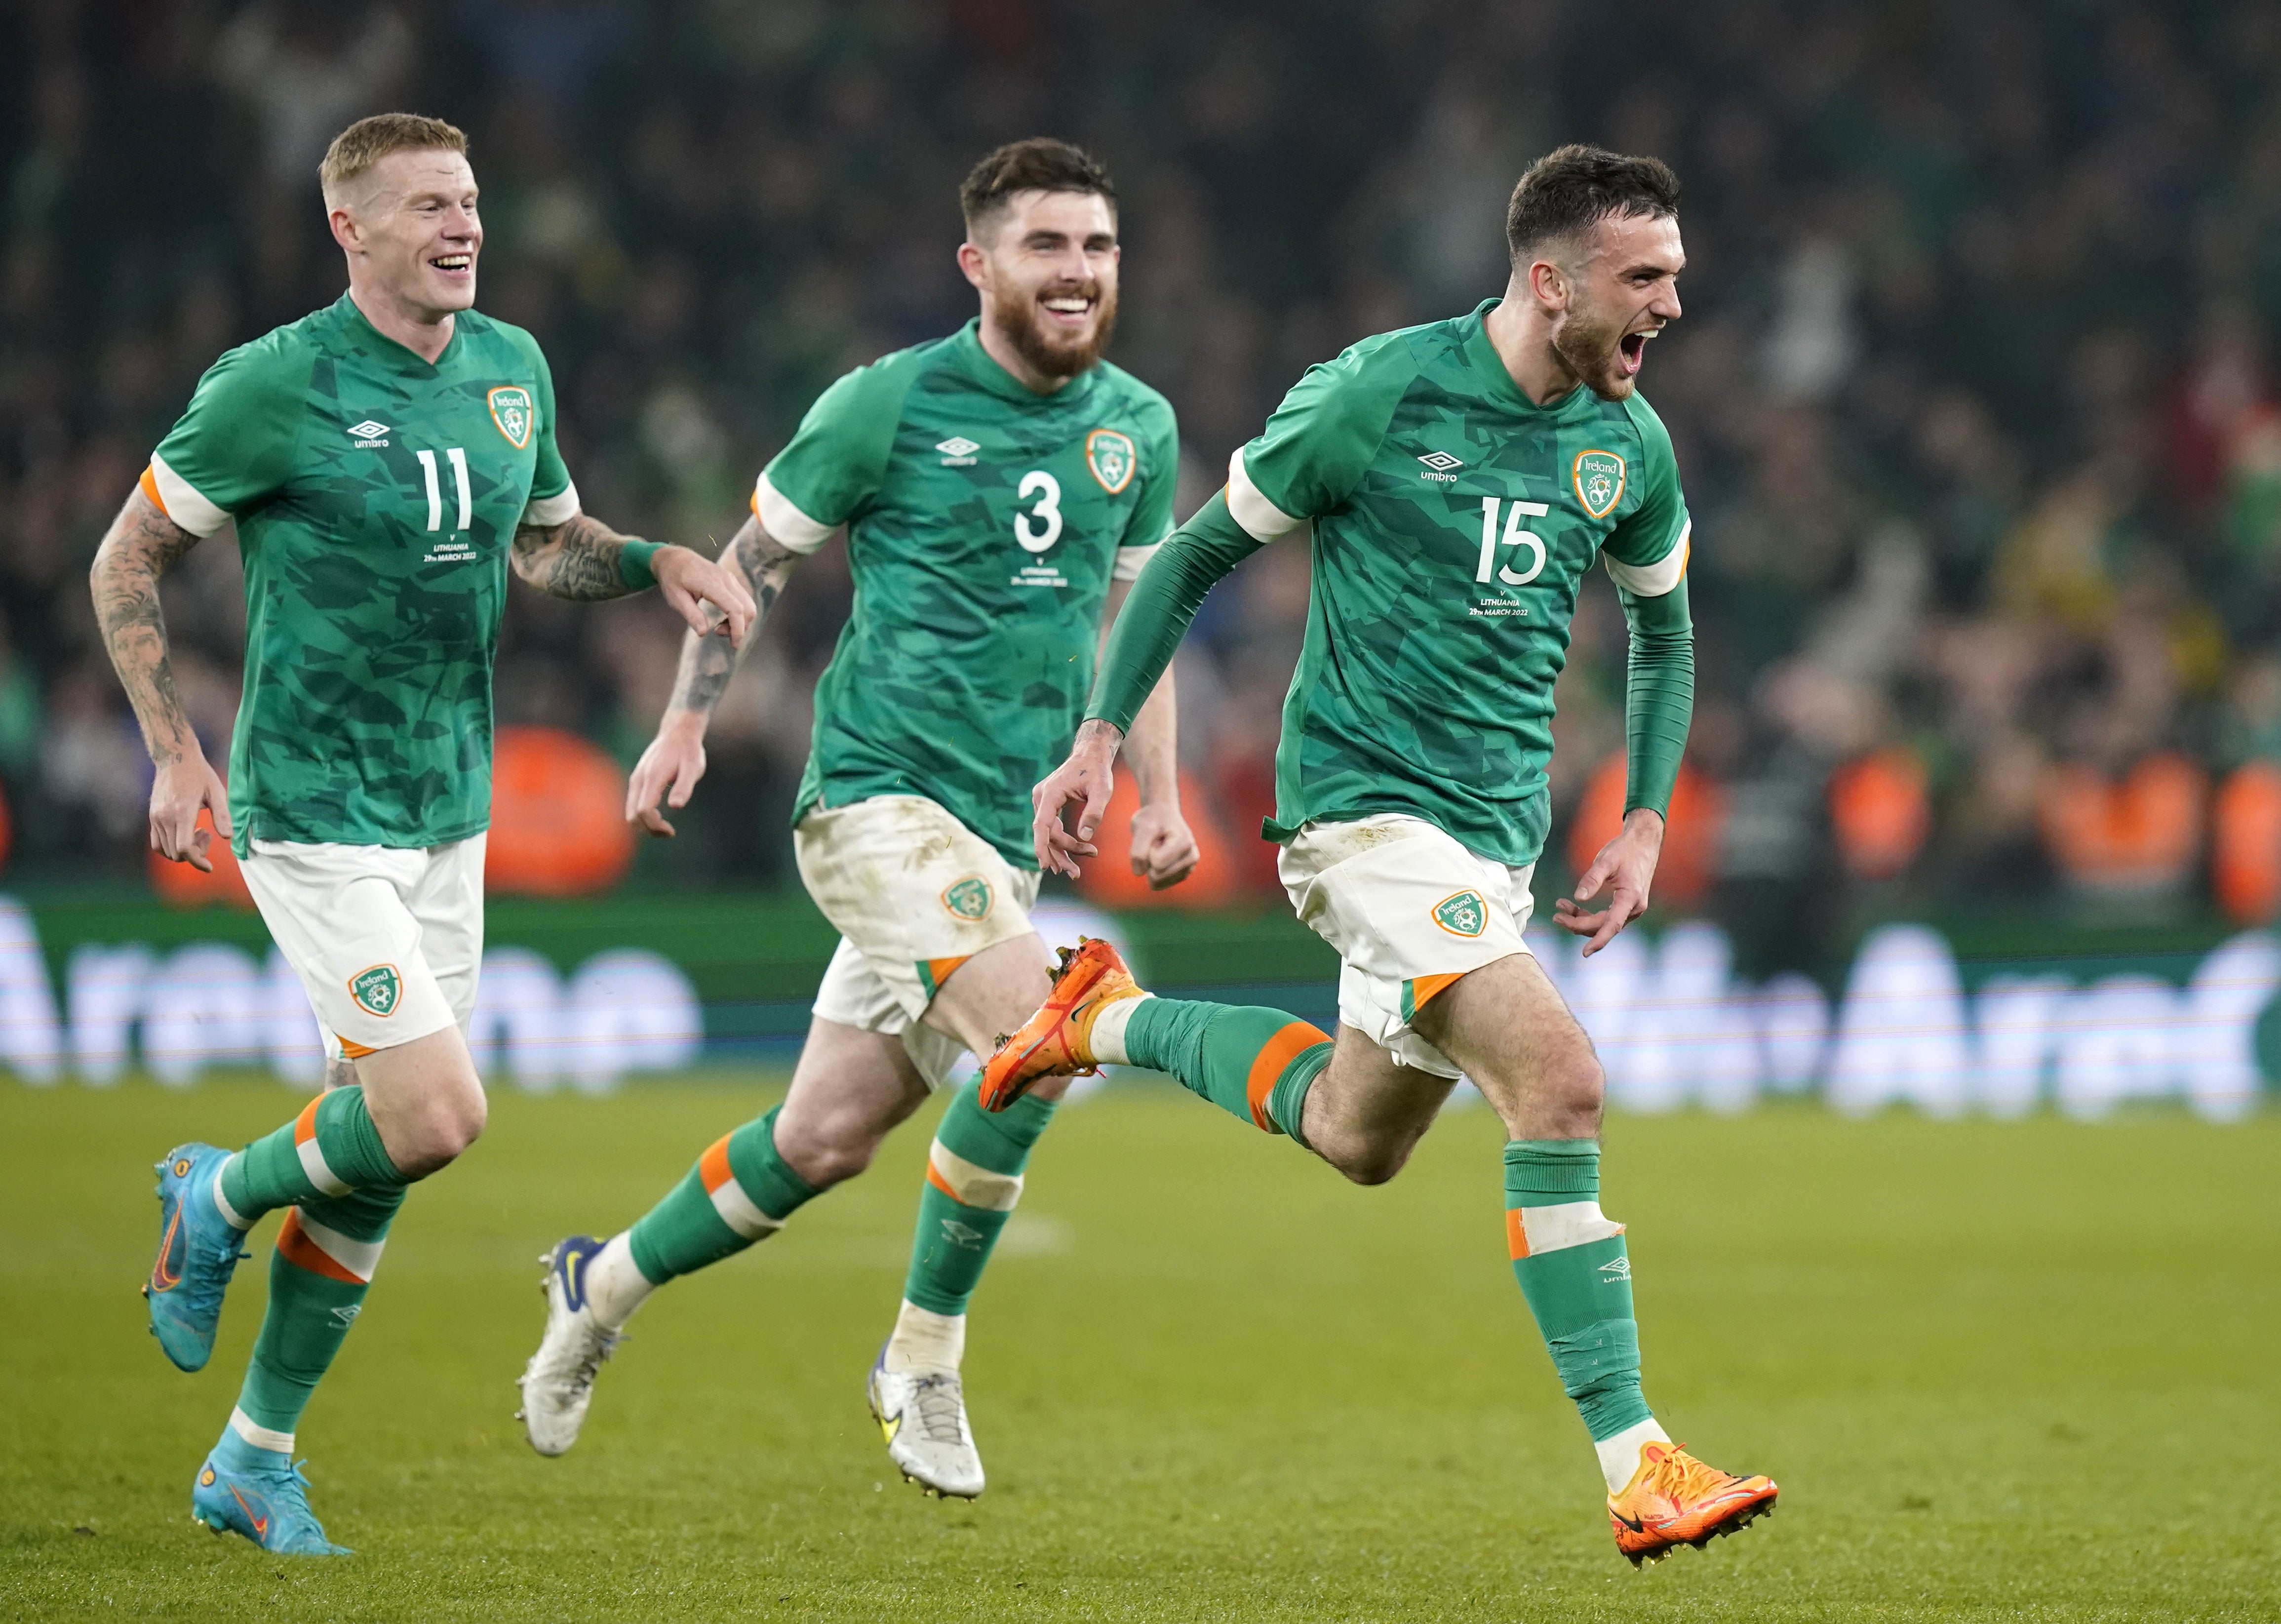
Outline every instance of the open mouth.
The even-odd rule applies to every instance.
[[[1040,301],[1051,323],[1057,328],[1074,329],[1082,327],[1089,319],[1095,306],[1096,296],[1082,293],[1057,293],[1044,297]]]
[[[432,257],[427,262],[431,267],[447,275],[465,275],[472,272],[473,254],[461,252]]]
[[[1643,361],[1644,351],[1647,342],[1658,335],[1653,329],[1624,335],[1618,346],[1622,368],[1628,375],[1638,374]]]

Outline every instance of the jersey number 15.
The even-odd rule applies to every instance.
[[[1496,578],[1505,585],[1519,586],[1533,582],[1544,569],[1549,551],[1542,537],[1520,527],[1524,517],[1543,517],[1550,513],[1546,504],[1515,499],[1511,502],[1501,537],[1498,532],[1500,498],[1482,498],[1482,529],[1476,582],[1485,584],[1490,582],[1499,547],[1526,546],[1533,555],[1526,570],[1517,572],[1508,565],[1494,568]]]

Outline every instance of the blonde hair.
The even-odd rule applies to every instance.
[[[395,152],[406,151],[444,151],[464,155],[468,150],[468,137],[460,128],[442,120],[406,112],[388,112],[367,117],[353,123],[334,138],[319,166],[319,177],[328,203],[336,200],[344,187],[366,174],[379,160]]]

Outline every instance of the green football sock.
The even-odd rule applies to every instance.
[[[359,1190],[344,1196],[303,1201],[287,1214],[271,1260],[269,1302],[230,1426],[242,1439],[258,1448],[288,1451],[299,1417],[359,1314],[394,1216],[406,1193],[400,1186],[383,1190]]]
[[[633,1260],[644,1277],[654,1285],[724,1259],[774,1233],[793,1212],[820,1192],[800,1178],[777,1151],[772,1135],[781,1105],[714,1142],[676,1188],[632,1226],[628,1241]]]
[[[1149,997],[1134,1009],[1124,1030],[1124,1049],[1130,1063],[1167,1071],[1193,1092],[1265,1131],[1287,1134],[1304,1146],[1302,1126],[1306,1093],[1333,1056],[1334,1046],[1327,1033],[1279,1009]]]
[[[1620,1226],[1606,1220],[1598,1205],[1598,1146],[1592,1140],[1512,1141],[1504,1151],[1508,1239],[1515,1272],[1562,1380],[1597,1443],[1651,1418],[1640,1386],[1640,1360],[1628,1260]]]
[[[986,1112],[978,1103],[978,1083],[960,1088],[946,1110],[932,1143],[904,1295],[905,1300],[942,1316],[963,1315],[998,1238],[1018,1201],[1027,1156],[1052,1118],[1056,1102],[1026,1094],[1000,1113]]]
[[[326,1091],[311,1100],[293,1121],[250,1144],[227,1160],[217,1181],[218,1194],[240,1228],[247,1227],[269,1210],[355,1191],[399,1189],[411,1181],[392,1163],[366,1105],[361,1087],[353,1085]]]

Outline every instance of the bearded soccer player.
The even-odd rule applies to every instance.
[[[794,562],[846,524],[856,590],[854,614],[817,687],[812,752],[793,814],[802,882],[842,938],[823,979],[807,1040],[783,1104],[717,1141],[653,1210],[608,1241],[569,1236],[547,1257],[548,1326],[522,1381],[530,1442],[560,1456],[576,1440],[598,1370],[629,1315],[655,1288],[772,1235],[800,1205],[868,1165],[885,1135],[941,1086],[963,1052],[986,1053],[1047,996],[1054,961],[1026,918],[1039,885],[1023,789],[1066,750],[1082,710],[1102,623],[1171,526],[1179,447],[1172,410],[1158,393],[1101,359],[1115,321],[1119,254],[1113,184],[1089,156],[1058,141],[1028,140],[993,151],[964,181],[961,268],[980,295],[980,315],[959,332],[857,368],[831,386],[757,482],[752,515],[728,549],[766,614]],[[964,1408],[961,1368],[968,1305],[1065,1082],[1049,1079],[1006,1112],[985,1114],[970,1085],[952,1097],[933,1141],[902,1309],[870,1376],[868,1397],[898,1468],[932,1494],[974,1497],[986,1481]],[[702,736],[737,657],[716,641],[688,638],[666,715],[630,782],[628,816],[670,834],[658,805],[684,806],[705,766]],[[1133,867],[1160,887],[1185,877],[1198,853],[1179,808],[1170,676],[1136,704],[1122,744],[1141,800],[1133,827]]]
[[[1512,272],[1505,294],[1467,315],[1367,339],[1306,374],[1257,437],[1234,455],[1226,488],[1174,536],[1138,584],[1114,634],[1071,756],[1035,790],[1038,861],[1074,875],[1108,797],[1112,753],[1210,586],[1248,553],[1312,523],[1312,599],[1303,651],[1284,710],[1276,814],[1265,827],[1295,909],[1342,955],[1336,1039],[1280,1010],[1158,999],[1141,992],[1107,943],[1088,942],[1067,959],[1050,999],[986,1066],[985,1103],[1014,1110],[1037,1079],[1110,1063],[1156,1067],[1261,1130],[1287,1134],[1358,1183],[1376,1185],[1398,1172],[1461,1073],[1473,1079],[1504,1119],[1506,1229],[1518,1281],[1599,1455],[1618,1548],[1635,1563],[1739,1527],[1775,1504],[1775,1483],[1720,1473],[1674,1446],[1644,1402],[1624,1231],[1598,1207],[1603,1075],[1589,1040],[1524,943],[1532,871],[1546,836],[1553,698],[1581,576],[1598,556],[1618,586],[1630,632],[1628,814],[1555,916],[1593,954],[1645,909],[1691,709],[1694,654],[1684,577],[1690,532],[1667,433],[1635,388],[1646,344],[1681,313],[1677,180],[1662,162],[1571,145],[1540,159],[1519,181],[1507,213]],[[1604,911],[1579,908],[1606,890]]]
[[[463,134],[440,120],[388,113],[358,122],[335,139],[320,169],[332,231],[347,257],[349,291],[334,305],[224,355],[206,374],[103,543],[91,574],[97,613],[155,764],[150,841],[164,856],[209,870],[213,834],[229,839],[269,932],[301,978],[329,1046],[328,1090],[285,1125],[234,1155],[202,1142],[177,1146],[159,1166],[163,1240],[146,1289],[153,1334],[182,1370],[204,1367],[246,1231],[265,1213],[283,1208],[265,1318],[236,1407],[192,1487],[193,1518],[282,1554],[338,1554],[311,1511],[292,1452],[298,1420],[358,1314],[406,1187],[452,1162],[482,1130],[485,1100],[465,1040],[482,950],[483,854],[490,805],[491,674],[508,568],[553,596],[588,601],[657,586],[690,624],[740,639],[754,612],[743,578],[687,551],[621,536],[583,514],[556,445],[551,373],[530,335],[472,311],[483,230]],[[249,623],[243,698],[225,785],[207,762],[175,695],[156,580],[169,564],[234,518],[244,564]]]

